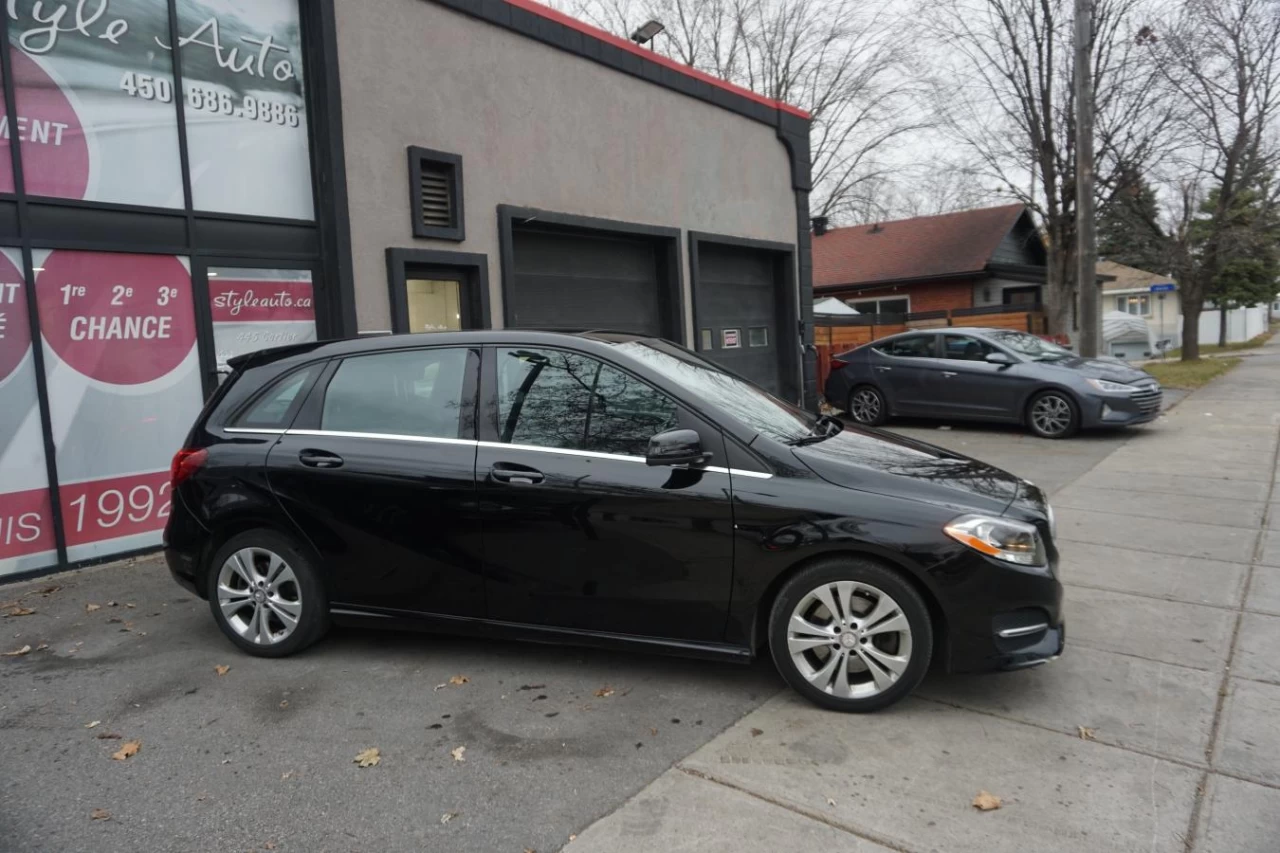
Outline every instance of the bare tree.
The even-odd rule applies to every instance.
[[[887,2],[850,0],[558,0],[562,9],[624,37],[651,17],[662,22],[667,30],[655,39],[655,50],[687,65],[808,111],[812,118],[811,157],[814,186],[811,202],[812,213],[847,220],[875,207],[889,177],[898,167],[892,151],[894,143],[929,124],[918,108],[918,92],[911,60],[914,50],[911,30]]]
[[[997,181],[1038,216],[1048,245],[1048,266],[1044,300],[1051,332],[1068,331],[1077,288],[1074,267],[1076,245],[1075,128],[1072,57],[1072,3],[1068,0],[922,0],[922,18],[936,40],[948,47],[935,70],[934,99],[949,132],[965,148],[983,173]],[[1145,0],[1094,0],[1092,11],[1096,175],[1099,195],[1106,193],[1124,171],[1143,167],[1166,156],[1173,142],[1167,132],[1172,120],[1172,106],[1150,52],[1139,40]]]
[[[1278,155],[1276,118],[1280,103],[1280,3],[1275,0],[1179,0],[1166,31],[1148,31],[1145,41],[1180,101],[1187,106],[1179,124],[1189,143],[1173,181],[1173,200],[1164,222],[1150,222],[1153,231],[1164,238],[1178,283],[1184,321],[1182,359],[1199,359],[1199,321],[1206,299],[1214,295],[1214,287],[1229,261],[1253,250],[1260,240],[1274,240],[1274,218],[1251,216],[1248,209],[1259,201],[1276,210],[1274,173]]]

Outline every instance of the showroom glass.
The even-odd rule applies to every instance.
[[[210,267],[207,273],[216,365],[223,370],[229,358],[265,348],[313,341],[317,340],[312,275],[309,270],[291,270],[260,268]]]
[[[37,396],[37,381],[28,316],[28,307],[21,267],[21,252],[15,249],[0,250],[0,471],[4,472],[0,480],[0,576],[39,569],[57,562],[55,534]]]
[[[615,345],[617,349],[640,361],[687,390],[691,399],[705,400],[733,416],[748,428],[779,441],[789,441],[809,435],[815,420],[812,415],[777,398],[750,382],[737,376],[685,349],[662,341],[629,341]]]
[[[17,13],[10,18],[9,29],[17,116],[12,123],[20,142],[26,191],[30,195],[175,208],[184,206],[171,52],[157,46],[169,42],[168,4],[151,0],[116,0],[110,2],[81,4],[82,20],[94,19],[79,29],[76,3],[10,4]],[[48,22],[62,8],[64,17],[57,26]],[[12,175],[1,190],[12,192]],[[93,19],[95,7],[104,11]]]
[[[461,283],[456,280],[408,279],[406,283],[406,290],[409,322],[408,331],[412,333],[457,330],[462,329],[460,301]]]
[[[345,358],[327,386],[320,426],[325,430],[458,439],[462,400],[469,350],[461,348],[433,348]]]
[[[242,413],[234,419],[230,426],[236,428],[282,429],[287,427],[302,401],[299,395],[301,391],[315,374],[321,369],[320,365],[312,365],[289,374],[275,382]]]
[[[976,338],[965,335],[953,335],[949,334],[944,336],[943,342],[944,348],[944,358],[958,360],[984,361],[986,356],[997,351],[994,347]]]
[[[178,0],[177,7],[193,206],[196,210],[313,220],[314,216],[298,0]]]
[[[670,398],[620,370],[584,355],[555,350],[498,349],[498,405],[500,441],[508,443],[644,457],[651,436],[677,426],[676,405]]]
[[[935,339],[933,335],[919,335],[895,339],[875,345],[875,349],[887,355],[898,357],[918,357],[931,358],[936,357],[935,346]]]
[[[180,447],[202,403],[193,292],[187,259],[175,256],[37,249],[33,251],[36,294],[57,463],[62,518],[69,560],[74,561],[158,545],[169,513],[169,465],[174,449]]]

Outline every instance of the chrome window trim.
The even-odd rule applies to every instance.
[[[286,431],[286,435],[300,435],[320,437],[353,438],[367,438],[396,441],[404,441],[422,443],[433,443],[468,446],[476,446],[477,442],[473,440],[441,437],[366,432],[300,429],[291,429]]]
[[[381,433],[306,429],[272,430],[262,429],[224,428],[225,432],[345,438],[364,438],[368,439],[430,443],[539,452],[644,464],[645,457],[582,450],[509,443],[450,438]],[[774,474],[715,466],[705,466],[700,468],[688,468],[698,471],[761,479],[771,479]]]

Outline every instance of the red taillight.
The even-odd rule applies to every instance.
[[[832,358],[830,361],[830,368],[833,370],[841,369],[848,366],[848,362],[838,358]]]
[[[193,475],[207,460],[208,452],[204,449],[181,449],[174,455],[171,465],[171,489],[175,489],[179,485]]]

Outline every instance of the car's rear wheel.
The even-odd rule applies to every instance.
[[[329,627],[328,602],[313,562],[295,542],[283,534],[265,528],[243,532],[229,539],[215,554],[208,571],[208,598],[215,621],[231,641],[242,650],[255,656],[280,657],[295,653],[319,639]]]
[[[884,424],[888,418],[888,407],[883,395],[876,387],[869,385],[861,385],[854,388],[850,394],[847,407],[848,414],[858,423],[869,426],[878,426]]]
[[[1045,391],[1032,398],[1028,404],[1026,421],[1033,433],[1043,438],[1052,439],[1068,438],[1078,432],[1080,419],[1078,407],[1069,395],[1060,391]]]
[[[870,712],[887,706],[908,695],[919,683],[927,671],[933,648],[933,630],[927,607],[915,588],[895,571],[867,558],[835,557],[810,565],[788,581],[779,593],[771,609],[769,626],[770,650],[780,672],[797,692],[825,708],[848,712]]]

